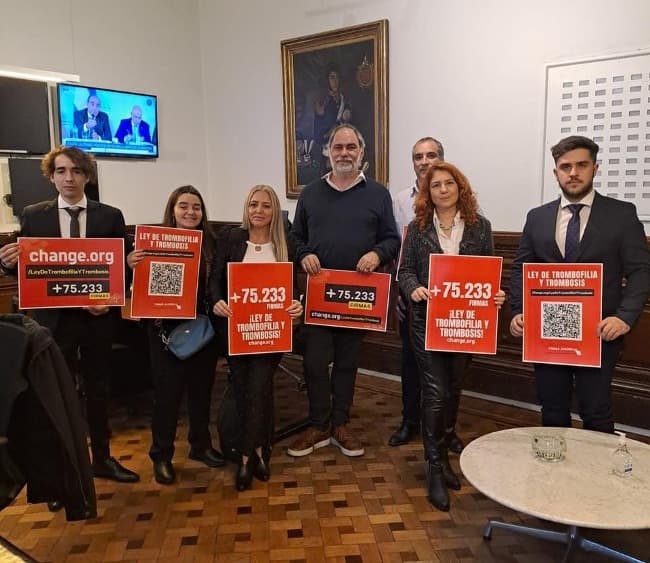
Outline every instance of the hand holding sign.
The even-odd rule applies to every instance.
[[[502,259],[498,257],[468,256],[431,254],[430,258],[429,279],[429,300],[427,306],[427,320],[425,340],[425,349],[441,351],[496,354],[496,340],[498,316],[497,310],[505,300],[505,293],[499,289]],[[426,288],[416,288],[414,293],[420,289],[423,295]]]
[[[291,319],[300,315],[303,309],[300,303],[290,298],[293,285],[293,264],[280,262],[281,263],[228,263],[228,304],[221,300],[216,303],[213,309],[216,315],[228,318],[228,346],[230,355],[253,354],[292,351],[292,324]]]

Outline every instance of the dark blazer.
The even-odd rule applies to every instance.
[[[112,140],[111,130],[108,115],[104,112],[100,111],[95,118],[96,121],[96,125],[93,130],[100,136],[102,140],[106,140],[108,141]],[[87,108],[82,109],[74,112],[74,126],[76,134],[78,138],[84,138],[84,133],[83,126],[88,120],[88,115]]]
[[[574,263],[603,263],[603,318],[615,315],[632,327],[642,311],[650,289],[650,256],[643,227],[639,220],[633,204],[606,197],[596,193],[590,215],[582,238],[579,244]],[[522,312],[522,293],[523,289],[522,270],[523,263],[563,263],[563,257],[555,239],[557,217],[560,200],[558,199],[529,211],[518,249],[511,271],[511,308],[513,316]],[[627,281],[623,288],[623,278]]]
[[[230,262],[242,262],[247,248],[247,242],[249,238],[249,234],[247,230],[241,227],[223,227],[217,235],[215,256],[211,271],[210,280],[210,294],[213,300],[213,304],[221,300],[228,301],[227,275],[227,264]],[[288,261],[293,263],[295,254],[294,247],[287,233]],[[294,296],[298,295],[298,290],[296,286],[296,267],[294,263]]]
[[[406,298],[410,298],[411,293],[419,286],[427,287],[429,276],[429,254],[439,254],[443,253],[436,230],[432,222],[421,232],[414,220],[408,226],[407,232],[402,253],[402,261],[399,271],[399,286],[402,293]],[[459,255],[490,256],[494,255],[494,248],[490,222],[484,217],[479,215],[477,224],[471,225],[465,224],[462,238],[459,247]]]
[[[119,209],[88,199],[86,214],[86,238],[121,238],[125,240],[125,257],[131,249],[130,244],[126,238],[125,223],[122,213]],[[21,218],[21,226],[19,236],[28,237],[61,237],[59,218],[58,199],[38,203],[25,208]],[[33,317],[40,323],[54,331],[60,314],[60,309],[39,309],[34,311]]]
[[[0,372],[0,435],[9,437],[8,454],[0,456],[0,509],[12,501],[25,483],[27,483],[27,500],[31,503],[60,500],[64,503],[68,521],[96,517],[96,502],[93,478],[86,440],[85,424],[78,396],[63,356],[48,331],[24,315],[0,315],[0,339],[6,346],[3,350],[3,368]]]
[[[124,143],[124,137],[127,135],[133,135],[131,117],[126,119],[122,119],[115,136],[120,143]],[[151,143],[150,129],[149,124],[142,120],[139,124],[138,129],[138,136],[143,138],[144,142]]]

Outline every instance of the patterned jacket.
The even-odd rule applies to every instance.
[[[422,286],[427,287],[429,276],[429,254],[443,254],[433,221],[421,232],[414,220],[408,226],[407,234],[404,243],[402,261],[399,270],[399,282],[400,290],[405,299],[409,299],[412,292],[418,287]],[[484,217],[479,214],[477,223],[473,225],[465,225],[459,248],[459,255],[493,256],[494,252],[493,240],[490,222]]]

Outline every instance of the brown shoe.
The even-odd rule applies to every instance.
[[[329,445],[330,441],[330,436],[329,432],[323,432],[313,427],[310,427],[297,437],[297,439],[293,441],[287,450],[287,454],[294,457],[301,457],[310,454],[316,449]]]
[[[331,443],[339,448],[344,455],[352,457],[360,456],[364,455],[365,451],[360,441],[355,437],[349,433],[345,425],[340,425],[342,426],[335,427],[332,432]]]

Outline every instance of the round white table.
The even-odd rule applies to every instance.
[[[489,498],[514,510],[554,522],[569,525],[569,530],[564,533],[489,520],[484,530],[484,539],[490,539],[492,528],[500,528],[546,540],[567,543],[566,562],[575,548],[601,553],[622,561],[638,563],[643,561],[581,537],[579,527],[617,530],[650,529],[650,446],[627,438],[627,446],[633,458],[633,470],[630,476],[622,478],[612,474],[612,453],[618,444],[618,436],[571,428],[549,428],[534,427],[509,429],[485,435],[468,444],[461,454],[460,465],[465,476],[474,487]],[[536,434],[563,436],[567,446],[566,459],[559,462],[545,462],[535,456],[531,446],[532,438]]]

